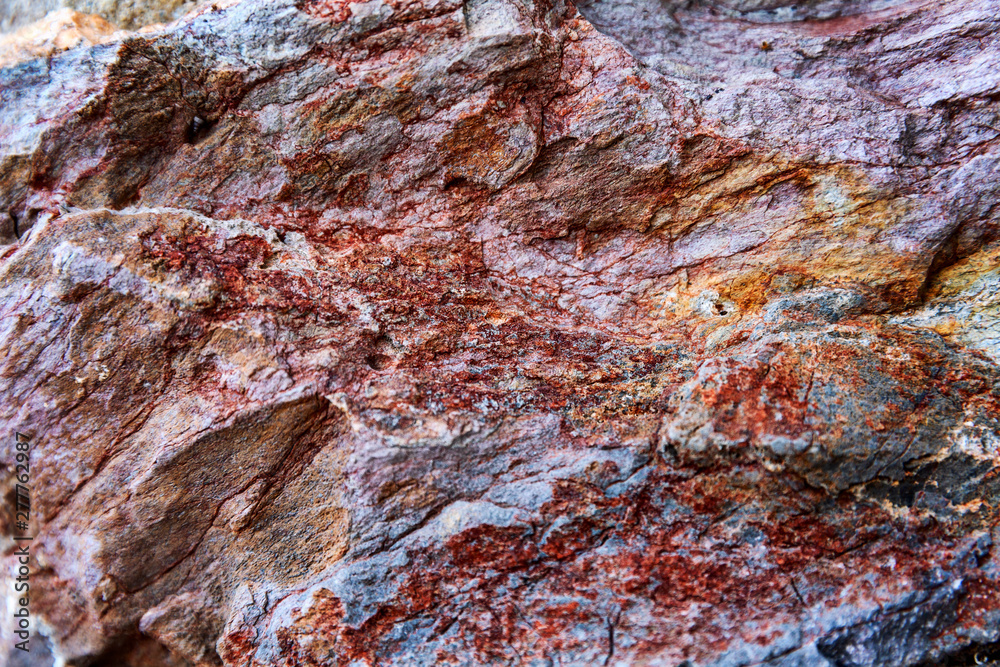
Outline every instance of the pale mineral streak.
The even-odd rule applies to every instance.
[[[217,2],[79,2],[36,25],[20,0],[6,0],[0,75],[0,480],[5,609],[13,609],[15,430],[32,438],[32,653],[15,651],[9,615],[0,614],[0,663],[13,666],[131,666],[586,665],[840,667],[969,664],[1000,641],[1000,17],[995,0],[580,0],[228,0]]]

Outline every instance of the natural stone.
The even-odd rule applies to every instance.
[[[16,432],[30,438],[32,652],[16,651],[8,621],[0,622],[0,653],[9,665],[219,665],[236,666],[433,665],[904,666],[995,655],[1000,634],[1000,189],[1000,18],[988,0],[925,2],[902,0],[580,0],[229,0],[190,7],[187,3],[77,4],[101,17],[65,12],[5,36],[0,82],[0,471],[4,598],[14,605]]]

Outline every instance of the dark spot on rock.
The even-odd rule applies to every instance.
[[[932,662],[921,663],[923,667],[971,667],[975,665],[982,667],[995,667],[1000,664],[1000,641],[989,643],[974,643],[961,651]]]
[[[661,448],[662,456],[668,463],[675,464],[679,459],[677,447],[673,441],[667,440],[663,444]]]
[[[202,141],[211,131],[214,126],[214,122],[207,120],[200,116],[194,116],[188,127],[185,139],[186,143],[191,144],[196,144]]]
[[[471,184],[466,178],[462,177],[453,177],[448,180],[444,185],[443,189],[446,190],[459,189]]]
[[[9,224],[4,225],[3,236],[8,237],[11,233],[15,239],[19,239],[20,235],[18,223],[18,217],[14,211],[9,211],[8,216]]]
[[[379,354],[371,354],[366,357],[365,361],[368,366],[374,370],[382,370],[388,366],[391,360],[387,355]]]

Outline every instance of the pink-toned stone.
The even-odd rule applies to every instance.
[[[14,493],[14,430],[32,438],[32,611],[43,633],[26,659],[3,637],[8,664],[242,665],[912,665],[995,649],[998,638],[1000,399],[998,282],[998,20],[989,2],[599,2],[447,0],[242,0],[203,6],[177,23],[12,63],[0,71],[0,420],[3,424],[1,487]],[[7,566],[13,563],[14,516],[9,502],[0,516]]]

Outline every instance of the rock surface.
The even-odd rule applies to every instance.
[[[199,5],[204,4],[207,0],[0,0],[0,30],[7,31],[23,27],[42,20],[49,14],[67,10],[93,16],[98,19],[109,22],[124,29],[134,30],[153,24],[163,23],[179,18]]]
[[[0,414],[4,594],[13,605],[15,430],[32,438],[32,612],[39,632],[29,656],[13,650],[9,623],[0,624],[7,664],[300,666],[425,665],[904,666],[983,650],[1000,639],[1000,20],[992,0],[630,0],[372,0],[229,0],[201,7],[169,26],[55,44],[41,58],[21,40],[0,73]]]

